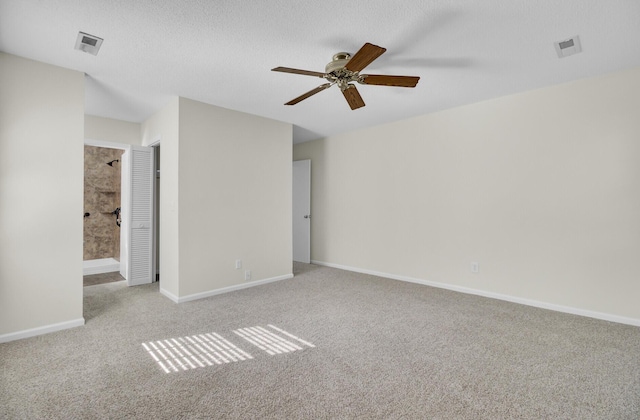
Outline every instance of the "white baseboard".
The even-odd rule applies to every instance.
[[[6,334],[0,335],[0,343],[3,343],[36,336],[67,329],[82,326],[85,324],[84,318],[79,318],[74,320],[53,324],[35,328],[20,331]]]
[[[159,292],[163,295],[168,298],[172,301],[176,303],[179,303],[179,297],[166,290],[161,287],[160,286]]]
[[[624,324],[636,326],[640,326],[640,319],[629,318],[616,315],[598,312],[533,300],[476,289],[436,282],[415,278],[353,267],[313,260],[310,262],[313,264],[382,277],[402,281],[420,284],[428,286],[491,298],[560,312]]]
[[[106,273],[113,272],[120,272],[120,262],[119,262],[113,258],[105,258],[103,259],[87,260],[83,261],[83,275],[89,275]]]
[[[179,297],[161,288],[159,292],[177,304],[195,300],[226,293],[257,286],[277,281],[293,278],[293,274],[279,276],[255,281],[226,287],[209,291],[194,294],[185,296]]]

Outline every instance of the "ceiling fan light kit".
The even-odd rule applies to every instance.
[[[369,85],[376,85],[414,88],[417,84],[420,77],[413,76],[371,75],[359,73],[366,67],[384,53],[386,49],[366,42],[356,54],[352,55],[346,52],[339,52],[334,55],[332,61],[327,64],[324,73],[285,67],[275,67],[272,71],[298,74],[323,78],[328,82],[284,104],[287,105],[294,105],[336,84],[338,85],[351,109],[353,110],[366,106],[354,83]]]

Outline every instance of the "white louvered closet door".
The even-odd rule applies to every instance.
[[[152,283],[152,242],[153,234],[152,230],[153,198],[153,149],[149,147],[131,146],[131,185],[129,230],[129,258],[127,282],[130,286]]]

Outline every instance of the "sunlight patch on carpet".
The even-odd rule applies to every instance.
[[[177,372],[192,369],[252,359],[251,355],[216,333],[207,333],[185,337],[173,338],[143,343],[143,347],[148,353],[166,373]]]
[[[261,326],[242,328],[232,331],[237,335],[241,337],[248,342],[270,355],[282,354],[304,349],[300,346],[315,347],[313,344],[270,324],[267,326],[280,334],[277,334]],[[291,341],[283,337],[285,336],[296,341]]]

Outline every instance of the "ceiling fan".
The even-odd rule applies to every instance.
[[[366,42],[353,56],[349,53],[341,52],[334,55],[332,61],[326,65],[324,73],[284,67],[278,67],[271,69],[273,71],[305,75],[326,79],[328,82],[289,101],[284,105],[294,105],[336,84],[339,86],[352,111],[366,105],[353,82],[368,85],[377,85],[415,88],[420,77],[410,76],[378,75],[366,74],[359,74],[363,69],[384,53],[386,49]]]

